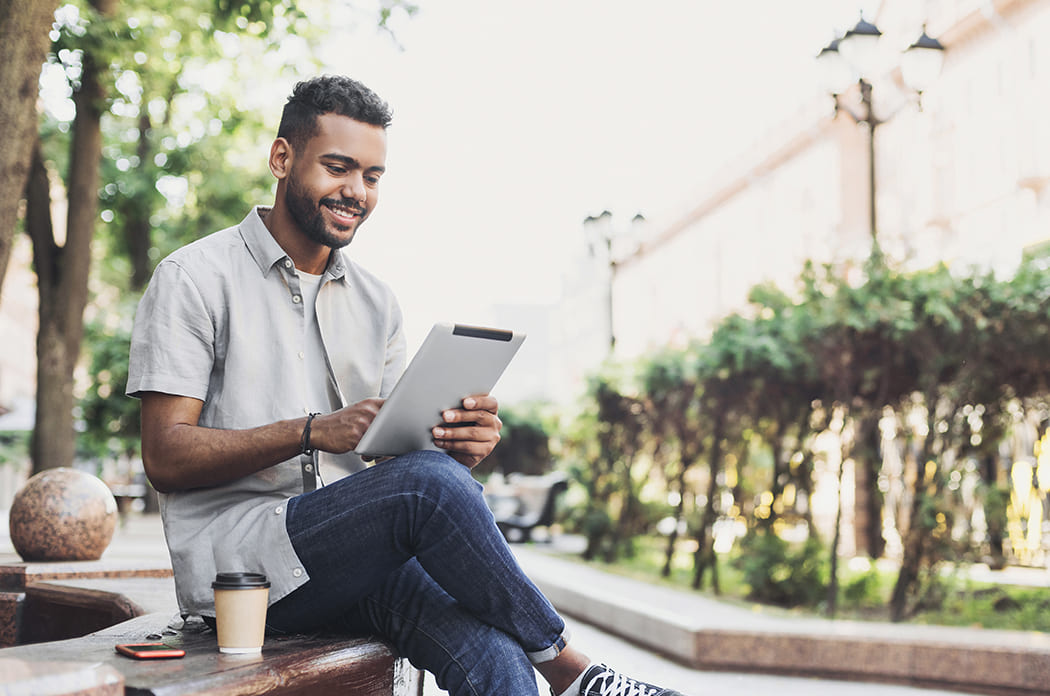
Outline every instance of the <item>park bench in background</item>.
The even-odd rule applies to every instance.
[[[526,542],[532,539],[532,531],[538,527],[548,527],[554,523],[558,496],[568,489],[567,477],[559,471],[540,476],[532,476],[520,474],[511,474],[502,483],[495,483],[486,489],[486,499],[500,529],[509,542]]]
[[[106,482],[117,503],[118,511],[122,523],[132,512],[142,512],[148,492],[148,485],[142,482],[116,483]]]

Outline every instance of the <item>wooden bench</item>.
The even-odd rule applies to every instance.
[[[486,494],[486,499],[500,529],[506,539],[510,542],[526,542],[531,539],[533,530],[538,527],[549,527],[554,521],[558,496],[568,489],[567,477],[559,471],[541,476],[511,475],[501,487]]]
[[[210,695],[263,694],[301,695],[350,694],[357,696],[407,696],[418,693],[421,686],[417,674],[406,661],[398,658],[387,643],[371,638],[345,638],[321,634],[268,638],[260,655],[228,655],[218,652],[215,633],[200,620],[184,623],[166,613],[141,616],[79,638],[0,649],[0,692],[33,693],[23,688],[46,674],[64,673],[66,693],[105,694],[111,693],[162,696],[205,693]],[[172,660],[133,660],[114,652],[116,643],[160,641],[185,649],[186,657]],[[112,691],[114,679],[119,678],[123,690]]]
[[[119,593],[91,588],[88,581],[43,582],[26,588],[24,637],[44,641],[0,649],[0,693],[33,696],[57,696],[67,694],[108,696],[131,695],[177,696],[183,694],[237,695],[290,694],[353,694],[357,696],[409,696],[423,693],[421,676],[406,660],[398,657],[387,643],[374,638],[349,638],[320,633],[266,639],[261,654],[248,656],[219,654],[215,633],[198,619],[185,622],[169,610],[120,619],[141,610],[138,604]],[[172,660],[134,660],[114,652],[116,643],[160,641],[185,649],[186,657]],[[85,635],[58,640],[52,639],[86,627],[121,621]]]

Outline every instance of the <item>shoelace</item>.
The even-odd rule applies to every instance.
[[[583,693],[587,696],[655,696],[659,693],[656,688],[620,674],[605,667],[605,671],[596,674],[584,688]],[[596,685],[600,690],[591,691]]]

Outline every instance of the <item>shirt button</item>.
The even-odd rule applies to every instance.
[[[293,262],[289,259],[285,259],[284,263],[284,267],[287,268],[291,268],[293,264]]]
[[[307,464],[305,465],[304,466],[304,470],[307,472],[312,472],[313,468],[312,464]]]
[[[303,351],[301,351],[297,353],[299,359],[304,359],[305,356]]]
[[[304,571],[300,568],[294,568],[292,571],[292,575],[297,578],[302,576]]]
[[[274,513],[279,515],[284,512],[283,511],[283,506],[279,506],[274,509]]]
[[[302,301],[302,299],[300,295],[293,295],[292,298],[293,303],[298,304]]]

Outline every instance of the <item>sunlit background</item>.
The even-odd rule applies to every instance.
[[[553,306],[562,302],[566,277],[579,273],[577,258],[586,251],[582,220],[607,210],[627,221],[641,212],[651,228],[677,218],[706,193],[710,179],[821,92],[814,57],[822,46],[856,22],[865,3],[817,0],[789,4],[767,0],[719,4],[678,0],[653,3],[548,0],[494,4],[477,0],[436,0],[420,3],[417,13],[394,12],[389,33],[375,30],[370,3],[300,3],[311,17],[327,17],[331,27],[318,52],[293,35],[282,46],[281,62],[300,54],[305,77],[314,70],[309,60],[320,60],[323,72],[345,73],[366,82],[391,103],[395,115],[381,205],[353,244],[354,256],[394,285],[404,307],[410,344],[418,344],[431,324],[443,320],[489,323],[516,320],[495,308],[507,305]],[[244,55],[235,36],[224,46],[230,63],[208,66],[199,82],[221,84],[230,73],[246,84],[243,96],[275,124],[296,78],[271,74],[267,64],[278,57]],[[269,143],[263,141],[256,154],[262,167]],[[70,108],[59,98],[52,108]],[[52,78],[64,88],[61,74]]]
[[[392,102],[396,121],[390,133],[389,171],[380,210],[356,243],[355,253],[394,284],[402,299],[412,340],[418,341],[432,321],[514,322],[514,317],[493,313],[498,305],[553,305],[562,301],[566,276],[579,272],[576,262],[585,249],[582,220],[608,210],[627,221],[640,212],[653,224],[674,219],[701,197],[710,178],[819,91],[813,57],[838,29],[843,31],[860,14],[856,4],[838,1],[709,3],[680,0],[652,3],[548,0],[492,4],[473,0],[422,3],[418,15],[394,25],[399,49],[387,36],[366,36],[329,54],[331,69],[358,76]]]
[[[806,259],[860,265],[870,252],[873,235],[891,259],[913,269],[943,261],[961,269],[974,264],[1008,275],[1023,256],[1047,256],[1050,225],[1050,95],[1050,3],[1046,0],[740,0],[735,2],[582,0],[419,0],[416,14],[394,13],[387,32],[375,30],[374,6],[305,0],[302,4],[324,38],[318,52],[293,35],[281,46],[281,56],[252,54],[232,34],[222,41],[226,59],[186,77],[206,86],[232,76],[243,86],[243,99],[274,125],[296,78],[272,68],[298,56],[305,78],[318,70],[356,76],[389,100],[395,114],[381,204],[349,249],[356,259],[389,282],[401,299],[411,349],[438,320],[485,324],[528,331],[529,339],[496,390],[505,404],[537,398],[566,403],[580,395],[583,377],[610,356],[622,360],[705,334],[718,319],[743,307],[748,289],[765,280],[788,286]],[[26,247],[16,249],[3,294],[0,399],[32,398],[34,297]],[[873,65],[833,86],[815,57],[863,17],[883,31]],[[943,69],[918,94],[902,73],[902,52],[925,31],[943,45]],[[65,77],[45,71],[42,80],[45,108],[68,121]],[[868,167],[869,130],[857,80],[869,83],[877,128],[874,177]],[[215,114],[195,114],[188,133],[223,127]],[[170,203],[186,193],[186,180],[161,181]],[[224,154],[265,163],[268,139],[250,152]],[[1032,492],[1017,484],[1018,500]]]
[[[389,281],[402,299],[411,344],[417,344],[434,321],[446,320],[505,325],[531,332],[522,356],[501,385],[505,397],[569,398],[578,392],[579,376],[604,358],[609,333],[616,333],[616,355],[624,358],[707,330],[716,319],[740,307],[748,289],[761,280],[790,284],[804,260],[865,259],[870,247],[866,128],[845,113],[861,109],[855,94],[845,93],[838,116],[816,54],[864,17],[882,29],[877,62],[868,69],[879,126],[876,146],[879,243],[891,257],[920,266],[944,260],[961,266],[980,262],[1004,273],[1047,236],[1048,205],[1043,186],[1050,170],[1049,135],[1039,116],[1047,110],[1048,49],[1036,40],[1048,23],[1046,2],[961,0],[846,2],[839,0],[709,2],[571,2],[487,3],[476,0],[422,2],[416,16],[395,15],[392,36],[359,28],[352,33],[334,32],[324,60],[331,70],[357,76],[388,98],[395,111],[382,204],[354,244],[356,257]],[[925,29],[945,45],[945,67],[921,99],[901,78],[902,53]],[[269,82],[259,90],[260,108],[278,109],[276,95],[291,86]],[[617,273],[610,279],[601,247],[612,237]]]

